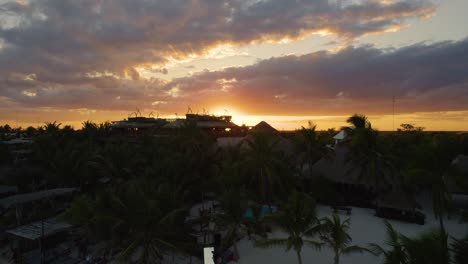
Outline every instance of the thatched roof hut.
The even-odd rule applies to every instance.
[[[280,132],[274,128],[266,122],[265,121],[261,121],[261,122],[254,126],[249,132],[252,133],[258,133],[271,135],[275,135],[280,136]]]
[[[421,207],[414,198],[414,197],[400,189],[397,189],[377,197],[375,201],[376,207],[381,208],[389,208],[403,210],[410,210],[421,209]]]
[[[452,165],[455,169],[455,173],[454,177],[450,177],[448,183],[448,189],[451,193],[458,194],[468,195],[468,156],[464,155],[459,155],[452,161]]]
[[[310,168],[305,167],[303,170],[303,175],[314,175],[314,177],[323,177],[333,182],[338,183],[354,185],[362,185],[371,189],[376,188],[372,184],[364,181],[361,176],[361,169],[353,166],[352,162],[348,160],[349,150],[347,146],[342,146],[338,145],[334,150],[334,155],[324,157],[317,162]],[[388,173],[380,176],[384,178],[382,182],[388,182],[393,184],[394,182],[393,178]]]
[[[292,155],[294,151],[294,147],[292,142],[288,139],[283,137],[280,132],[264,121],[262,121],[251,129],[249,131],[248,136],[244,137],[244,141],[253,140],[254,135],[259,135],[265,136],[270,138],[273,146],[274,144],[275,149],[282,152],[286,155]]]
[[[352,165],[347,161],[347,157],[348,151],[347,147],[341,146],[335,147],[334,155],[330,157],[324,157],[318,161],[310,168],[304,168],[303,175],[310,175],[309,170],[311,170],[311,175],[314,175],[314,177],[323,177],[333,182],[339,183],[350,184],[359,184],[359,169],[353,169]]]

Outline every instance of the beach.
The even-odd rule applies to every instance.
[[[374,216],[375,209],[355,208],[353,206],[351,215],[342,212],[338,213],[343,220],[351,216],[351,223],[350,234],[353,240],[352,244],[356,245],[365,246],[370,243],[376,243],[382,245],[386,238],[386,232],[384,223],[384,219]],[[296,253],[292,250],[287,252],[282,247],[265,249],[254,247],[254,242],[245,238],[239,242],[239,250],[240,258],[238,262],[240,264],[269,263],[274,264],[293,263],[297,263]],[[439,223],[433,214],[429,195],[426,194],[418,196],[418,202],[422,205],[424,214],[426,215],[426,225],[421,225],[392,220],[388,220],[392,225],[395,230],[409,237],[413,237],[424,232],[438,227]],[[302,251],[303,263],[318,263],[322,264],[333,263],[333,252],[328,248],[323,248],[319,251],[310,247],[304,246]],[[382,263],[383,258],[379,256],[374,256],[368,253],[353,253],[353,254],[341,256],[340,264],[373,264]],[[452,215],[451,219],[444,220],[446,230],[450,236],[457,238],[464,237],[468,232],[468,227],[466,223],[460,223],[458,217]],[[317,210],[319,217],[324,217],[332,215],[333,211],[329,206],[318,205]],[[269,235],[270,239],[275,237],[282,238],[288,237],[285,233],[276,229]]]

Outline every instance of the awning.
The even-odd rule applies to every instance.
[[[42,237],[42,236],[47,237],[49,236],[65,230],[71,227],[72,225],[66,222],[60,221],[54,217],[52,218],[44,219],[43,221],[39,221],[35,222],[12,229],[5,231],[7,233],[19,237],[31,240],[36,240]]]
[[[78,189],[74,188],[56,188],[58,189],[53,189],[47,190],[31,193],[21,194],[10,196],[6,198],[0,199],[0,206],[5,209],[9,208],[9,207],[34,201],[39,200],[50,197],[58,196],[63,195],[70,194],[76,191]]]

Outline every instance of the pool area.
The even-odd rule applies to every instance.
[[[277,212],[278,208],[276,206],[262,205],[260,209],[259,216],[259,220],[263,219],[266,215]],[[255,217],[253,208],[247,208],[243,216],[244,219],[254,221],[256,217]]]

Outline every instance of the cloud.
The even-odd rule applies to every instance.
[[[431,111],[459,111],[468,110],[468,38],[457,42],[449,41],[430,44],[421,43],[397,49],[380,49],[370,46],[353,47],[349,46],[335,53],[321,51],[299,56],[292,55],[264,60],[250,66],[228,68],[217,71],[203,71],[187,77],[166,81],[158,79],[143,79],[132,76],[122,79],[111,74],[95,75],[89,78],[61,79],[58,75],[55,84],[41,80],[35,74],[25,75],[18,74],[9,79],[2,79],[0,85],[8,88],[0,90],[0,101],[24,107],[87,108],[104,110],[153,109],[168,113],[185,109],[187,105],[200,108],[226,104],[233,104],[245,112],[253,114],[311,114],[316,115],[347,114],[351,112],[360,112],[376,114],[388,114],[392,112],[392,97],[396,98],[397,113],[403,113]]]
[[[448,41],[430,44],[421,43],[393,50],[364,46],[359,47],[349,46],[335,53],[321,51],[300,56],[284,56],[261,61],[251,66],[227,68],[219,71],[203,71],[191,76],[167,81],[132,77],[124,79],[108,74],[81,79],[61,79],[58,75],[55,83],[40,80],[35,74],[25,75],[17,74],[10,79],[6,78],[0,81],[0,85],[8,88],[0,90],[0,101],[24,107],[87,108],[105,110],[154,109],[169,113],[182,110],[188,105],[200,108],[223,104],[233,104],[251,114],[312,114],[316,115],[345,114],[352,112],[360,112],[376,114],[389,114],[392,110],[392,97],[396,97],[396,106],[399,113],[434,111],[455,111],[468,110],[468,54],[464,51],[468,49],[468,39],[455,42]]]
[[[466,85],[466,41],[437,43],[432,45],[420,44],[391,51],[384,51],[371,47],[347,47],[332,53],[323,51],[301,56],[287,56],[261,61],[251,66],[229,68],[215,72],[204,71],[189,77],[166,81],[145,76],[142,72],[167,73],[166,65],[202,54],[216,58],[233,54],[229,47],[251,43],[291,40],[315,33],[334,33],[345,42],[363,35],[384,32],[402,26],[410,19],[430,16],[436,11],[432,2],[420,0],[394,1],[363,0],[359,1],[292,0],[177,0],[165,1],[121,0],[110,1],[98,0],[71,1],[57,0],[32,0],[28,1],[0,1],[0,104],[27,108],[48,107],[60,109],[80,109],[121,110],[158,107],[169,112],[195,104],[202,107],[225,102],[234,102],[248,111],[268,113],[313,111],[325,113],[330,111],[341,112],[362,110],[389,111],[381,105],[395,94],[399,106],[406,111],[426,109],[461,109],[467,104]]]
[[[0,52],[0,75],[11,79],[14,74],[24,75],[35,74],[39,81],[56,84],[75,83],[83,84],[92,81],[86,76],[90,73],[111,73],[118,77],[138,78],[133,69],[150,65],[158,65],[162,67],[172,59],[181,59],[198,54],[210,54],[210,50],[223,44],[240,45],[255,42],[276,41],[299,38],[314,32],[330,32],[347,39],[371,33],[382,32],[403,24],[408,19],[427,16],[433,13],[435,6],[428,1],[414,0],[390,2],[361,0],[349,5],[342,6],[327,0],[268,0],[262,1],[240,0],[173,0],[169,1],[121,0],[110,1],[98,0],[73,1],[69,0],[32,0],[28,1],[8,1],[0,5],[0,37],[2,45]]]
[[[354,112],[381,113],[392,113],[392,98],[396,97],[396,105],[399,112],[468,110],[468,38],[457,42],[443,42],[431,44],[421,43],[393,50],[382,50],[369,46],[356,47],[350,46],[336,53],[322,51],[300,56],[290,56],[268,59],[251,66],[231,68],[220,71],[202,73],[189,77],[176,79],[165,85],[165,90],[177,86],[182,97],[191,98],[203,95],[204,100],[227,99],[233,101],[254,113],[267,114],[295,113],[334,114]],[[225,84],[220,80],[236,80],[228,84],[230,89],[223,89]]]

